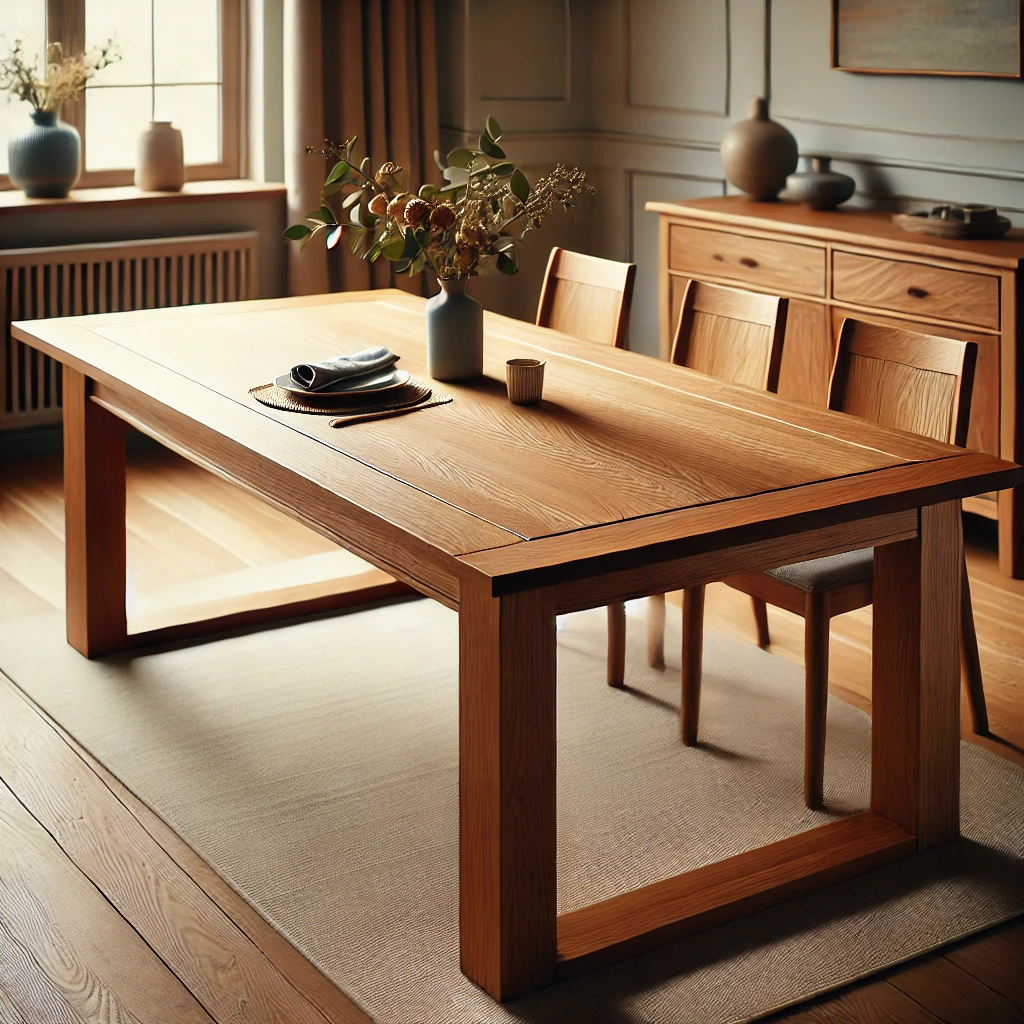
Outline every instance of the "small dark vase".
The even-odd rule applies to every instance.
[[[12,183],[24,191],[27,196],[35,198],[64,198],[79,179],[81,164],[81,143],[78,131],[72,126],[58,120],[55,112],[34,110],[31,116],[34,125],[11,136],[8,146],[9,172]]]
[[[800,202],[815,210],[832,210],[853,196],[856,185],[852,177],[831,170],[830,165],[831,157],[815,155],[807,157],[810,165],[809,171],[790,175],[787,180],[784,198]]]
[[[798,164],[798,147],[795,139],[789,131],[769,118],[766,98],[756,96],[752,102],[750,118],[733,125],[724,136],[721,145],[721,157],[726,176],[729,182],[756,200],[774,199]]]

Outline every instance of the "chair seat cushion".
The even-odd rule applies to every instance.
[[[873,548],[866,548],[818,558],[766,570],[768,575],[806,591],[826,590],[871,579],[873,575]]]

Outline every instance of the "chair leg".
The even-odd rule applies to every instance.
[[[696,745],[698,732],[702,663],[703,629],[705,586],[685,588],[683,594],[682,617],[682,673],[681,734],[682,742],[688,746]]]
[[[829,631],[830,613],[828,592],[807,594],[805,602],[805,730],[804,785],[805,804],[812,809],[823,808],[823,785],[827,708],[829,652]]]
[[[647,655],[650,668],[665,668],[664,651],[664,639],[666,616],[666,603],[665,594],[649,596],[647,604]]]
[[[989,726],[973,612],[969,578],[965,560],[962,575],[961,610],[961,669],[963,684],[967,694],[974,734],[985,735],[989,734]]]
[[[758,646],[762,648],[767,648],[770,644],[770,638],[767,613],[767,606],[764,600],[756,597],[751,597],[757,630],[758,640]]]
[[[620,602],[607,606],[608,632],[607,679],[609,686],[621,689],[624,685],[626,627],[625,603]]]

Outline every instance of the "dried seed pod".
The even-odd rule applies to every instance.
[[[445,230],[451,227],[456,221],[456,211],[454,206],[449,202],[443,202],[433,206],[430,216],[430,224],[432,228],[439,230]]]
[[[414,197],[408,201],[404,211],[404,217],[406,225],[412,228],[417,228],[425,226],[429,222],[431,215],[431,208],[429,203],[422,199]]]

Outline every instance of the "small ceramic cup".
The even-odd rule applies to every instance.
[[[506,376],[508,396],[513,403],[519,405],[532,405],[538,403],[542,398],[545,362],[540,360],[523,358],[506,361]]]

